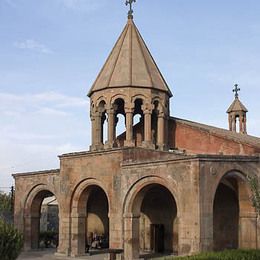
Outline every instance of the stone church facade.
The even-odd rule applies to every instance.
[[[91,102],[90,114],[92,126],[92,140],[90,150],[86,152],[78,152],[59,156],[60,162],[60,169],[37,172],[14,174],[15,182],[15,225],[25,236],[25,250],[37,248],[39,239],[40,208],[44,197],[55,196],[59,206],[59,245],[56,252],[61,255],[74,256],[84,255],[90,234],[101,234],[109,240],[109,249],[123,249],[124,260],[138,259],[141,253],[148,251],[174,253],[182,255],[211,250],[221,250],[227,248],[259,248],[260,230],[255,211],[250,202],[250,189],[247,182],[246,175],[260,176],[260,138],[249,136],[246,132],[246,109],[236,93],[234,101],[228,110],[230,130],[226,130],[170,116],[169,103],[172,94],[130,15],[123,31],[88,94]],[[119,116],[124,118],[125,132],[118,134]]]

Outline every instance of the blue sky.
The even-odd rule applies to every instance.
[[[125,24],[127,9],[123,0],[0,0],[0,155],[0,186],[10,186],[12,182],[11,173],[15,172],[39,170],[59,167],[58,154],[74,151],[87,150],[90,144],[89,102],[86,95]],[[221,127],[227,128],[227,119],[226,110],[233,100],[232,88],[235,83],[239,84],[241,89],[240,98],[249,110],[248,119],[248,132],[252,135],[260,136],[260,92],[260,0],[254,0],[166,0],[138,0],[134,7],[134,20],[175,96],[171,100],[171,115]]]

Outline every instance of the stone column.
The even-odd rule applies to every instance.
[[[31,215],[29,214],[25,214],[24,217],[24,234],[23,232],[24,238],[24,242],[23,249],[24,251],[28,251],[32,249],[31,240],[31,232],[32,234],[31,225]]]
[[[229,118],[228,116],[229,122],[229,130],[232,131],[233,131],[233,124],[232,117],[229,113]]]
[[[124,260],[135,260],[139,259],[139,220],[140,216],[136,216],[130,213],[124,215]]]
[[[124,146],[131,147],[135,146],[135,144],[133,138],[133,109],[127,109],[126,107],[125,111],[126,115],[126,139],[124,143]]]
[[[92,124],[92,141],[91,150],[93,151],[98,150],[103,148],[102,139],[101,141],[102,132],[101,119],[102,113],[98,112],[94,112],[91,118]]]
[[[112,108],[107,111],[108,117],[108,141],[106,143],[105,148],[113,148],[115,139],[115,113],[114,108],[113,110]]]
[[[257,218],[256,213],[245,212],[245,213],[240,214],[239,221],[239,248],[246,249],[256,249],[257,247]]]
[[[243,117],[241,114],[239,117],[239,132],[242,133],[243,133]]]
[[[38,249],[39,247],[39,239],[40,223],[40,218],[38,214],[36,215],[38,216],[31,216],[31,248],[34,249]]]
[[[71,218],[71,256],[74,257],[85,255],[85,236],[86,230],[85,232],[86,226],[85,227],[86,222],[86,215],[82,214],[78,214],[74,213]]]
[[[59,243],[56,254],[54,255],[61,256],[69,256],[70,252],[70,219],[69,213],[63,214],[64,213],[59,213]]]
[[[157,142],[159,150],[165,150],[165,120],[164,113],[159,113],[158,118],[157,135]]]
[[[153,148],[155,147],[153,143],[152,145],[152,127],[151,123],[152,113],[152,109],[146,108],[144,110],[143,108],[144,120],[144,137],[143,146],[147,148]]]
[[[96,138],[96,130],[95,132],[96,126],[96,120],[95,116],[91,115],[91,124],[92,132],[91,130],[92,136],[92,140],[90,149],[93,150],[94,150],[94,146],[96,141],[95,142]]]

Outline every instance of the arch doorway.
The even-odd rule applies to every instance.
[[[177,252],[178,246],[178,233],[177,210],[176,202],[172,194],[167,188],[160,184],[151,184],[146,186],[138,192],[134,199],[132,209],[133,214],[137,220],[132,222],[132,240],[135,241],[132,245],[132,250],[134,259],[142,255],[158,253],[164,254]]]
[[[37,192],[32,192],[27,201],[25,212],[24,220],[25,224],[25,233],[24,244],[25,250],[44,248],[57,248],[59,239],[59,207],[56,198],[52,192],[48,190],[41,190]]]
[[[245,177],[241,173],[235,172],[230,172],[222,178],[217,188],[215,195],[213,207],[213,240],[214,250],[234,249],[246,247],[247,248],[254,248],[256,239],[255,235],[256,231],[256,214],[251,204],[249,188]]]
[[[109,247],[109,220],[108,216],[109,210],[109,205],[106,193],[104,191],[102,188],[96,185],[91,185],[84,189],[81,193],[78,201],[73,202],[77,204],[76,208],[72,208],[72,227],[76,227],[72,231],[72,255],[75,256],[85,255],[89,250],[96,249],[103,249]]]

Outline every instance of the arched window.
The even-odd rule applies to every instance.
[[[100,126],[100,140],[102,144],[106,144],[105,143],[107,140],[107,118],[108,118],[106,109],[106,105],[105,101],[101,101],[99,104],[98,109],[99,107],[99,111],[101,115]]]
[[[124,140],[126,139],[125,134],[126,130],[125,113],[125,103],[123,99],[121,98],[117,98],[114,103],[116,120],[115,125],[115,130],[118,146],[120,146],[120,147],[124,145]]]
[[[136,99],[134,103],[135,104],[134,111],[133,123],[134,125],[134,135],[135,145],[137,146],[141,146],[143,141],[144,141],[144,117],[142,109],[143,101],[142,99]]]
[[[155,146],[157,143],[158,126],[158,122],[159,106],[159,101],[157,100],[153,102],[154,108],[152,114],[152,123],[151,121],[152,127],[151,125],[152,129],[152,142]]]

